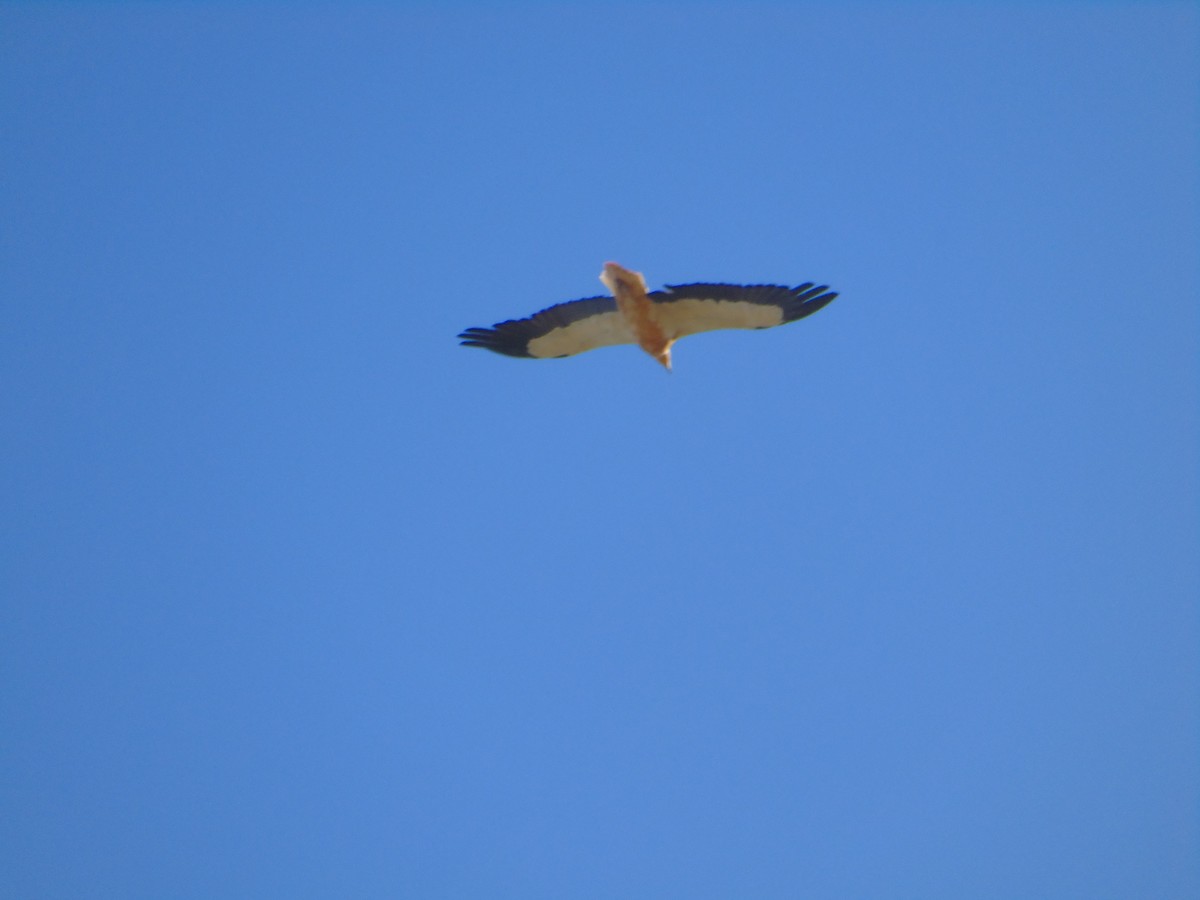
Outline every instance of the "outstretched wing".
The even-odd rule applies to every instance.
[[[593,297],[555,305],[524,319],[505,321],[488,328],[468,328],[459,335],[464,346],[482,347],[508,356],[534,358],[555,358],[569,356],[605,346],[637,343],[618,311],[613,297]]]
[[[668,285],[665,290],[651,293],[649,297],[655,304],[656,318],[669,338],[676,339],[701,332],[722,329],[759,329],[780,325],[808,316],[822,308],[839,295],[828,290],[828,285],[816,286],[811,282],[792,288],[776,285],[750,285],[706,284]]]

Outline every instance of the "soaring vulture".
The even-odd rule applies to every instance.
[[[527,318],[501,322],[490,328],[468,328],[459,335],[464,346],[482,347],[507,356],[531,358],[560,358],[607,346],[635,343],[670,371],[672,343],[684,336],[719,329],[761,329],[799,320],[821,309],[838,295],[825,286],[805,283],[798,286],[707,284],[668,285],[664,290],[648,292],[643,275],[608,261],[599,277],[613,296],[585,298],[552,306]]]

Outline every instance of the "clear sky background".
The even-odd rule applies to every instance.
[[[1179,898],[1200,896],[1200,211],[1200,17],[1194,4],[453,5],[6,5],[0,6],[0,889],[3,897],[664,897]],[[813,317],[781,329],[699,335],[677,345],[673,375],[631,346],[555,361],[515,360],[456,346],[455,333],[603,291],[596,276],[609,258],[644,272],[650,282],[828,282],[842,297]]]

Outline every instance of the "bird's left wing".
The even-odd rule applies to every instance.
[[[828,290],[828,286],[806,283],[793,288],[777,285],[692,284],[684,285],[668,285],[665,290],[651,293],[649,297],[655,304],[655,317],[670,339],[677,339],[691,334],[720,329],[760,329],[788,323],[814,313],[836,298],[837,293]]]
[[[524,319],[501,322],[490,328],[468,328],[459,335],[462,345],[481,347],[509,356],[532,358],[559,358],[606,346],[637,342],[619,313],[613,297],[593,297],[555,305]]]

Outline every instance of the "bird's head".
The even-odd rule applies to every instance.
[[[609,261],[605,263],[599,279],[615,294],[621,286],[629,290],[646,292],[646,283],[641,273],[626,269],[617,263]]]

